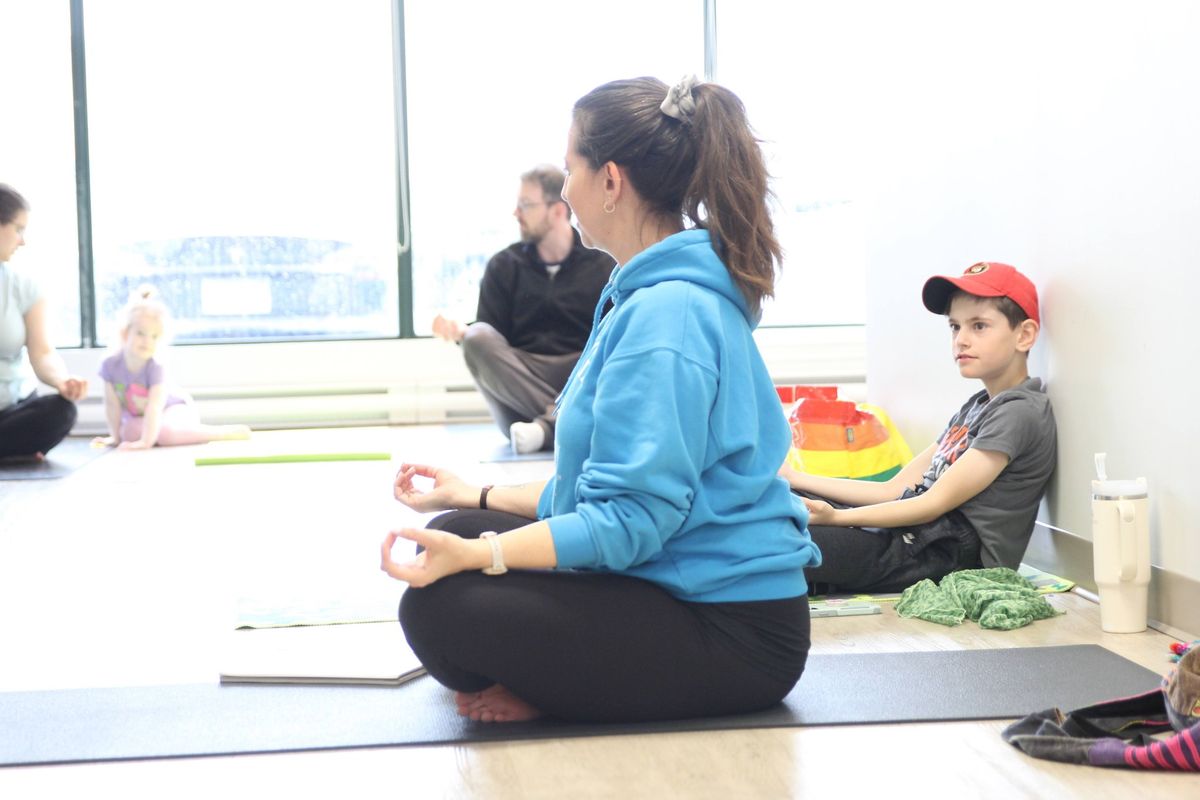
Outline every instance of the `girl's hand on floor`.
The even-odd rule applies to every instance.
[[[396,500],[416,511],[423,512],[475,507],[474,503],[467,501],[473,495],[478,497],[479,489],[471,487],[455,474],[447,470],[425,465],[404,463],[394,479],[394,495]],[[433,487],[427,490],[418,489],[413,481],[417,477],[433,479]]]

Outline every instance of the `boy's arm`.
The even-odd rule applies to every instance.
[[[970,448],[949,468],[937,480],[930,489],[915,497],[856,508],[834,509],[825,503],[809,501],[810,524],[837,526],[876,527],[900,527],[928,522],[960,506],[991,484],[1009,463],[1009,457],[1003,452]]]
[[[787,479],[792,489],[829,499],[841,504],[853,506],[864,506],[882,503],[896,499],[907,488],[911,488],[919,484],[930,463],[937,446],[936,441],[915,457],[898,473],[886,482],[880,482],[819,476],[797,471],[785,462],[779,474]]]

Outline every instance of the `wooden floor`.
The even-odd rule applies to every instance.
[[[257,433],[245,447],[261,452],[390,451],[394,461],[196,467],[193,460],[216,446],[107,454],[63,479],[0,483],[0,691],[215,681],[214,643],[231,625],[239,596],[316,585],[366,596],[398,594],[399,588],[378,571],[378,544],[389,528],[421,521],[390,499],[391,476],[400,460],[424,460],[457,468],[466,477],[483,482],[517,482],[547,475],[550,462],[480,463],[478,456],[501,442],[498,434],[481,427],[474,436],[434,426]],[[0,769],[0,797],[244,797],[569,798],[998,797],[1074,798],[1187,797],[1196,790],[1195,777],[1051,764],[1026,757],[999,739],[1004,721],[828,727],[610,737],[438,747],[405,747],[289,754]],[[1155,632],[1115,635],[1100,632],[1097,607],[1076,595],[1054,595],[1051,602],[1068,613],[1012,632],[987,632],[970,623],[954,628],[898,618],[890,607],[878,616],[813,620],[814,653],[875,652],[1096,643],[1158,672],[1166,671],[1169,637]]]

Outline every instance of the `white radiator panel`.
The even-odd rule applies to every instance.
[[[227,345],[177,346],[169,351],[169,373],[196,398],[203,420],[214,424],[243,423],[255,428],[279,428],[486,421],[490,418],[483,397],[476,391],[457,347],[433,339]],[[845,399],[865,400],[865,333],[861,327],[838,328],[781,328],[758,331],[755,338],[776,382],[838,384]],[[70,370],[92,381],[91,394],[81,405],[76,434],[104,433],[103,387],[96,372],[106,350],[63,350]]]

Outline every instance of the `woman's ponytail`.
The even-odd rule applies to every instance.
[[[768,178],[761,149],[747,122],[743,103],[730,91],[715,84],[703,84],[690,77],[671,87],[653,77],[616,81],[598,87],[575,103],[576,148],[594,170],[611,161],[624,168],[634,188],[653,213],[675,224],[689,223],[710,231],[714,247],[756,314],[764,298],[773,296],[775,275],[783,257],[768,209]]]

